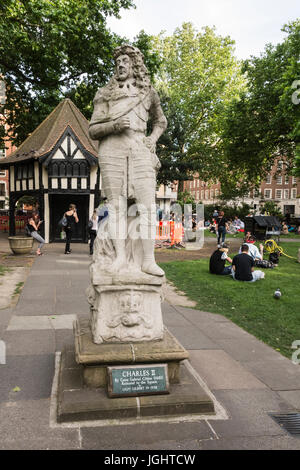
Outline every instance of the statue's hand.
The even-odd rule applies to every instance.
[[[155,139],[154,139],[150,136],[144,138],[144,142],[146,146],[150,151],[151,153],[155,153],[156,149],[156,143]]]
[[[126,117],[121,117],[114,122],[114,128],[116,132],[120,132],[126,129],[129,129],[130,127],[130,121],[129,117],[128,117],[124,116]]]

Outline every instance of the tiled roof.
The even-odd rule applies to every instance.
[[[77,137],[86,150],[96,157],[98,144],[89,137],[88,129],[89,123],[88,121],[70,99],[64,99],[35,130],[9,157],[1,160],[0,165],[5,166],[9,163],[13,163],[22,161],[33,158],[37,159],[52,150],[56,143],[63,133],[67,126],[70,126]]]

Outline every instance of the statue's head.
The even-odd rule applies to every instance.
[[[144,57],[141,51],[137,48],[128,44],[124,44],[124,45],[117,47],[114,52],[114,56],[116,67],[116,72],[115,76],[118,81],[124,81],[128,78],[134,78],[137,86],[142,87],[150,86],[149,74],[147,69],[144,63]]]

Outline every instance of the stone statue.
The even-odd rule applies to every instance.
[[[156,210],[155,205],[156,171],[160,167],[160,163],[155,153],[156,142],[166,128],[167,122],[160,105],[160,101],[157,93],[150,83],[147,70],[144,64],[143,55],[138,48],[128,45],[123,45],[115,49],[116,73],[105,87],[98,90],[94,100],[94,110],[90,124],[90,135],[92,139],[99,140],[99,161],[102,177],[102,188],[108,200],[109,213],[107,230],[109,238],[113,243],[116,257],[109,266],[111,271],[119,272],[128,268],[128,252],[126,255],[126,240],[128,236],[127,216],[128,202],[134,201],[138,208],[140,220],[139,220],[143,257],[141,264],[141,270],[145,273],[157,276],[163,276],[164,272],[155,264],[154,253]],[[150,135],[146,136],[147,124],[150,116],[152,120],[152,130]]]
[[[98,90],[94,100],[94,109],[89,130],[91,138],[99,141],[99,162],[102,181],[102,191],[107,199],[108,215],[100,224],[94,246],[93,260],[90,268],[91,276],[91,284],[86,294],[91,307],[91,326],[94,343],[111,342],[150,341],[163,338],[163,325],[161,313],[161,287],[164,280],[164,272],[155,262],[154,249],[156,226],[156,207],[155,202],[156,176],[160,163],[155,153],[156,142],[165,130],[168,123],[162,111],[158,94],[151,85],[143,59],[143,55],[138,48],[126,44],[117,48],[114,53],[116,68],[115,74],[106,86]],[[151,117],[151,131],[147,136],[147,124]]]

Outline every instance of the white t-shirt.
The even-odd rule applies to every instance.
[[[249,248],[248,255],[250,255],[254,260],[257,259],[262,259],[262,255],[260,253],[258,248],[253,244],[249,243],[245,243]],[[239,253],[241,253],[241,249],[240,247]]]

